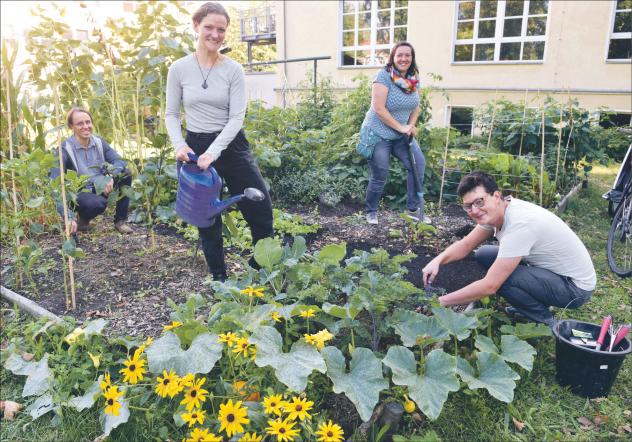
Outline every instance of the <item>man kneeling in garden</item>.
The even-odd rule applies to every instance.
[[[126,169],[126,164],[118,153],[102,138],[92,134],[93,128],[91,115],[87,110],[80,108],[74,108],[69,111],[67,118],[67,125],[75,134],[62,142],[62,150],[64,171],[70,169],[76,171],[78,175],[84,175],[88,177],[88,184],[84,190],[78,194],[76,207],[77,215],[75,220],[73,211],[69,208],[68,213],[71,225],[71,233],[88,230],[90,220],[103,213],[107,209],[108,196],[115,189],[120,190],[123,185],[131,186],[131,177]],[[128,234],[134,232],[126,222],[128,214],[129,200],[128,196],[122,196],[117,200],[114,221],[115,229],[121,233]],[[96,194],[97,181],[105,182],[105,186],[100,194]],[[58,177],[60,173],[59,168],[53,168],[51,172],[51,179]],[[113,169],[110,176],[106,176],[106,163],[112,164]],[[57,209],[63,217],[63,207],[60,202]]]
[[[438,298],[442,306],[467,303],[497,293],[512,305],[504,310],[511,315],[522,315],[534,321],[553,326],[555,322],[549,306],[577,308],[589,299],[596,284],[596,274],[589,254],[584,245],[574,232],[558,217],[540,206],[511,197],[503,198],[493,177],[482,172],[473,172],[462,179],[456,191],[463,202],[463,208],[477,225],[467,236],[450,246],[426,265],[422,270],[424,286],[431,283],[439,272],[440,265],[462,259],[485,241],[494,236],[498,239],[499,246],[488,245],[482,246],[476,250],[475,257],[488,271],[484,278]]]

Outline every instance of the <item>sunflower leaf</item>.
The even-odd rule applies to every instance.
[[[392,370],[392,381],[397,385],[407,386],[410,398],[416,403],[424,414],[432,420],[438,419],[444,404],[448,397],[449,392],[453,392],[459,390],[459,383],[456,377],[454,357],[438,349],[432,351],[425,357],[425,369],[422,375],[417,374],[417,363],[413,353],[407,348],[400,346],[392,346],[382,362]]]
[[[326,366],[323,358],[316,348],[301,341],[294,342],[289,353],[284,353],[282,347],[282,337],[277,330],[269,326],[260,326],[250,337],[250,342],[256,345],[257,351],[255,362],[258,367],[270,366],[274,369],[277,379],[284,384],[291,390],[297,392],[301,392],[307,387],[307,379],[314,369],[322,373],[326,373]]]
[[[146,351],[149,369],[149,371],[155,374],[162,373],[163,370],[169,371],[174,370],[177,375],[183,376],[189,373],[195,374],[200,373],[204,374],[210,372],[222,355],[222,346],[217,339],[217,335],[209,333],[204,333],[196,336],[191,345],[187,350],[182,350],[180,340],[173,332],[167,332],[160,338],[155,341]]]
[[[423,315],[410,311],[399,309],[390,317],[389,324],[401,338],[404,346],[411,347],[415,345],[420,337],[428,336],[435,340],[444,340],[449,338],[448,330],[443,326],[435,316],[429,316]]]
[[[353,353],[349,373],[346,372],[346,363],[345,358],[341,351],[335,347],[328,346],[321,351],[327,367],[327,375],[332,380],[334,393],[344,393],[352,402],[364,422],[369,420],[375,406],[379,400],[379,392],[387,388],[389,384],[384,378],[382,372],[382,364],[372,351],[366,348],[356,348]]]
[[[512,370],[500,356],[496,354],[485,352],[478,352],[477,357],[478,375],[473,367],[464,359],[460,357],[457,358],[457,372],[463,381],[467,383],[470,389],[477,389],[484,388],[494,397],[499,400],[504,402],[509,403],[513,400],[514,390],[516,385],[514,381],[520,378],[518,374]]]

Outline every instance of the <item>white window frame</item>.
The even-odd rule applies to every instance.
[[[371,0],[370,44],[367,46],[361,46],[357,44],[358,16],[357,10],[354,14],[355,18],[354,27],[354,46],[343,46],[343,38],[344,4],[343,0],[339,0],[338,27],[338,68],[345,69],[354,69],[373,68],[384,66],[384,63],[377,61],[375,54],[375,50],[390,50],[394,44],[375,44],[377,37],[377,24],[378,0]],[[342,53],[346,51],[370,51],[370,60],[369,64],[359,65],[344,65],[343,62],[344,57]],[[392,41],[394,42],[395,32],[395,12],[396,10],[395,1],[391,0],[391,17],[389,29]],[[407,34],[408,35],[410,20],[410,0],[406,7],[396,8],[398,9],[405,9],[407,12],[407,22],[405,26]],[[399,29],[403,25],[397,25]]]
[[[526,29],[528,24],[530,0],[525,0],[523,8],[521,35],[514,37],[503,37],[505,17],[506,0],[498,0],[497,14],[495,18],[496,22],[494,37],[484,38],[477,38],[478,33],[480,4],[480,0],[476,0],[475,3],[473,38],[469,39],[457,39],[458,29],[458,14],[460,1],[454,1],[453,28],[450,59],[452,65],[493,64],[543,64],[547,58],[548,43],[548,38],[550,27],[551,14],[554,2],[550,0],[548,4],[548,8],[546,16],[546,27],[545,34],[540,36],[526,36]],[[500,60],[500,49],[502,43],[527,43],[530,42],[544,42],[544,47],[543,58],[539,60]],[[470,60],[472,61],[456,61],[454,57],[455,55],[455,46],[461,44],[472,44],[474,51],[477,44],[490,44],[494,43],[494,60],[482,61]],[[524,45],[521,45],[520,58],[522,58],[523,54]],[[543,16],[541,14],[534,14],[533,17]],[[462,0],[465,1],[475,1],[473,0]],[[475,57],[475,51],[472,56]]]
[[[611,40],[616,39],[632,39],[632,32],[622,33],[617,33],[613,32],[617,9],[617,0],[611,0],[611,14],[606,43],[605,54],[605,63],[631,63],[632,59],[612,59],[608,58],[608,54]],[[632,10],[628,9],[622,9],[621,11],[632,11]]]

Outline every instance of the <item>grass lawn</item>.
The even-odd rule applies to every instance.
[[[423,431],[434,430],[444,441],[558,440],[563,441],[608,440],[630,440],[632,436],[627,430],[632,426],[632,357],[628,357],[622,367],[609,397],[590,400],[576,396],[555,383],[555,345],[553,337],[536,340],[538,352],[532,373],[521,371],[513,403],[507,404],[498,401],[479,389],[474,392],[466,390],[451,395],[439,419],[425,424]],[[632,279],[620,279],[609,270],[606,257],[606,242],[610,223],[606,202],[600,197],[612,184],[617,169],[613,167],[595,167],[591,173],[590,186],[574,199],[562,217],[580,235],[591,254],[598,274],[598,286],[590,302],[578,310],[569,310],[562,313],[563,317],[598,323],[605,314],[612,314],[617,323],[632,322]],[[101,433],[96,409],[81,413],[66,412],[60,421],[54,423],[48,415],[33,422],[28,414],[22,413],[14,421],[4,421],[0,431],[0,441],[92,441]],[[20,396],[23,380],[0,368],[1,399],[22,402]],[[2,341],[20,332],[21,322],[7,321],[0,332]],[[141,440],[132,428],[118,440]],[[411,423],[405,423],[399,434],[408,434],[412,427]]]

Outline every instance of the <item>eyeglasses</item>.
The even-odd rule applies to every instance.
[[[471,212],[474,208],[479,209],[481,209],[485,204],[485,198],[490,195],[486,195],[484,196],[479,198],[473,201],[472,203],[468,204],[463,204],[462,207],[467,213]]]

